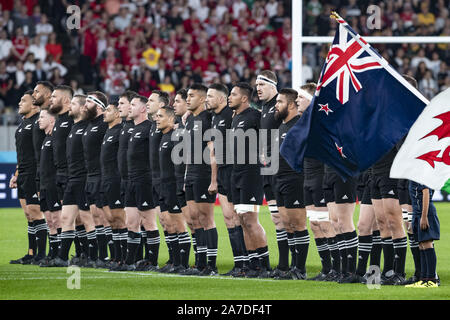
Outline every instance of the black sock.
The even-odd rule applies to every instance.
[[[278,269],[283,270],[287,270],[289,265],[289,250],[287,234],[286,230],[282,229],[284,230],[276,230],[277,243],[279,252],[279,256]]]
[[[227,228],[228,233],[231,247],[234,261],[234,266],[237,267],[242,268],[241,263],[242,263],[239,248],[238,236],[236,232],[236,228],[232,227],[234,228]]]
[[[125,262],[127,254],[127,245],[128,233],[128,229],[126,228],[122,228],[124,229],[119,229],[120,240],[121,248],[121,256],[120,261]]]
[[[99,254],[98,252],[99,258],[100,260],[104,260],[108,255],[107,254],[107,239],[104,226],[102,225],[97,225],[99,226],[95,226],[97,235],[98,246]]]
[[[36,234],[35,237],[36,237],[37,249],[37,256],[40,258],[44,258],[46,255],[47,234],[47,228],[48,230],[47,224],[45,219],[40,219],[42,220],[38,220],[34,221],[34,226]]]
[[[391,236],[386,238],[381,238],[382,242],[383,252],[384,261],[383,274],[386,274],[388,271],[393,270],[394,266],[394,250]]]
[[[343,234],[337,234],[336,237],[338,241],[338,245],[340,257],[341,271],[342,275],[343,274],[347,273],[347,253],[345,239]]]
[[[268,246],[264,246],[266,247],[258,248],[256,249],[257,255],[258,253],[258,258],[260,262],[261,267],[266,269],[267,270],[271,270],[269,255]]]
[[[87,238],[85,226],[83,225],[77,225],[75,229],[76,239],[78,239],[78,242],[80,246],[81,251],[80,255],[82,253],[84,253],[85,257],[88,257],[89,255],[89,246]]]
[[[212,228],[205,231],[207,242],[207,254],[208,266],[211,268],[216,269],[216,265],[218,249],[218,235],[217,230],[216,228]]]
[[[148,259],[153,266],[155,266],[158,264],[158,260],[160,243],[160,239],[159,230],[154,230],[152,231],[147,231],[147,241]]]
[[[191,234],[192,236],[192,246],[194,253],[194,266],[196,267],[198,263],[198,259],[197,242],[197,238],[195,232],[195,231]]]
[[[59,253],[59,256],[62,260],[67,261],[70,248],[74,238],[75,238],[75,230],[69,230],[61,233],[61,249]]]
[[[28,222],[28,228],[27,232],[28,238],[28,249],[29,255],[31,252],[31,255],[36,255],[37,247],[36,237],[36,233],[34,227],[34,222]]]
[[[58,234],[56,233],[52,235],[49,235],[49,239],[51,251],[50,249],[49,253],[49,257],[52,259],[56,258],[58,255],[58,249],[59,245]]]
[[[121,260],[122,253],[121,250],[121,240],[120,236],[119,229],[112,229],[112,234],[113,248],[114,254],[110,255],[112,260],[117,262]]]
[[[332,269],[336,271],[336,272],[340,272],[341,271],[340,264],[340,257],[339,248],[337,244],[337,240],[336,236],[331,238],[327,238],[328,246],[330,252],[332,267]]]
[[[294,267],[295,265],[296,258],[295,247],[295,242],[294,235],[293,231],[292,233],[287,232],[287,238],[289,250],[291,254],[291,262],[290,267]]]
[[[173,266],[179,266],[181,263],[180,254],[179,241],[177,233],[173,233],[175,234],[170,234],[167,236],[171,236],[172,258],[173,256]]]
[[[191,239],[188,233],[189,232],[178,233],[178,240],[180,256],[180,260],[181,265],[187,268],[189,267],[189,259],[191,244]]]
[[[249,268],[252,270],[258,270],[260,267],[260,262],[257,251],[255,250],[248,250],[249,264]]]
[[[136,255],[135,260],[137,261],[144,260],[142,259],[148,260],[147,246],[146,237],[146,233],[145,229],[141,226],[141,231],[139,231],[140,235],[140,242],[136,250]],[[145,252],[145,257],[144,255]]]
[[[356,267],[358,256],[357,249],[358,251],[358,237],[356,231],[351,231],[353,232],[348,232],[343,234],[345,240],[347,256],[346,255],[347,263],[347,272],[354,274],[356,271]]]
[[[308,251],[310,241],[310,237],[307,229],[302,231],[295,231],[294,234],[295,243],[296,257],[296,268],[300,270],[301,274],[306,272],[306,268],[305,267]]]
[[[90,232],[87,233],[88,246],[89,250],[89,259],[93,261],[99,260],[98,259],[98,242],[96,234],[96,230],[95,229]]]
[[[379,229],[372,232],[372,249],[370,253],[370,265],[375,265],[379,267],[380,267],[381,261],[382,243]]]
[[[249,258],[245,243],[243,231],[243,229],[241,225],[235,227],[237,235],[238,235],[240,246],[240,250],[243,263],[243,265],[248,265],[249,261]]]
[[[425,250],[420,250],[421,271],[421,273],[420,280],[425,280],[427,279],[428,271],[427,258],[425,252]]]
[[[125,263],[129,265],[131,265],[135,263],[137,259],[137,250],[141,241],[141,233],[139,232],[128,231],[127,248],[127,255]]]
[[[367,264],[372,248],[372,235],[367,235],[365,236],[359,236],[358,252],[358,265],[357,269],[356,274],[360,276],[364,276],[366,272],[367,268]]]
[[[75,250],[75,256],[78,257],[81,255],[82,251],[81,242],[80,244],[80,239],[78,237],[76,229],[75,231],[75,237],[73,241],[74,242]]]
[[[207,249],[206,234],[204,228],[200,228],[195,230],[195,231],[197,246],[198,261],[197,268],[201,270],[205,268],[207,264]]]
[[[173,264],[173,259],[172,246],[172,238],[167,231],[164,231],[164,236],[167,248],[168,248],[169,259],[167,263],[168,264]]]
[[[404,238],[395,239],[394,238],[393,243],[395,258],[395,273],[399,274],[404,276],[405,272],[406,253],[407,251],[407,237],[402,237]]]
[[[331,269],[331,262],[330,251],[328,247],[327,240],[326,238],[316,238],[315,240],[316,246],[318,251],[322,266],[322,270],[320,271],[324,274],[327,274]]]
[[[426,257],[427,271],[427,276],[428,280],[430,280],[434,282],[436,281],[436,271],[437,259],[434,247],[431,248],[423,250]]]
[[[109,250],[109,256],[111,260],[115,260],[114,252],[115,253],[114,245],[112,237],[112,230],[111,226],[106,226],[108,227],[104,227],[106,237],[107,245],[107,246]],[[106,252],[107,256],[108,258],[108,254]]]
[[[413,258],[415,268],[415,272],[414,274],[418,279],[420,276],[420,269],[421,265],[420,260],[420,255],[418,243],[415,239],[414,236],[414,234],[408,233],[409,242],[410,248]]]

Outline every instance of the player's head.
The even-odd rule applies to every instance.
[[[64,107],[69,105],[74,93],[72,88],[68,86],[62,85],[58,85],[60,86],[55,87],[51,95],[50,100],[50,104],[49,111],[53,113],[54,114],[59,114]]]
[[[76,94],[71,100],[69,108],[69,116],[73,117],[74,119],[78,119],[82,118],[82,110],[86,102],[87,95]]]
[[[41,109],[50,107],[49,106],[49,101],[54,88],[52,84],[50,82],[46,81],[38,81],[33,91],[33,104],[41,108]]]
[[[147,98],[141,95],[136,95],[131,101],[130,105],[129,116],[130,119],[135,120],[141,118],[147,117]]]
[[[275,119],[279,119],[284,120],[288,115],[293,114],[298,114],[297,107],[295,101],[298,94],[296,90],[289,88],[285,88],[280,90],[277,97],[275,107],[276,108],[275,115]]]
[[[35,109],[35,107],[33,104],[33,100],[32,96],[33,92],[32,90],[29,90],[24,93],[19,102],[18,108],[19,107],[18,113],[21,115],[25,116],[27,115]]]
[[[206,108],[213,111],[217,109],[222,106],[226,105],[229,92],[227,87],[225,85],[217,83],[218,84],[212,84],[208,89],[206,99]]]
[[[115,102],[110,102],[107,107],[104,113],[104,122],[109,123],[107,124],[111,123],[120,118],[120,113],[118,108],[118,104]]]
[[[187,95],[187,90],[185,89],[181,89],[176,93],[174,101],[173,106],[176,116],[182,116],[186,113],[187,109],[187,101],[186,103]]]
[[[298,111],[301,114],[307,109],[311,102],[313,97],[316,90],[316,84],[311,82],[301,86],[296,100],[295,101],[297,105]]]
[[[411,76],[407,75],[408,74],[403,74],[403,78],[415,88],[418,89],[418,84],[416,79]]]
[[[203,107],[205,104],[208,88],[202,84],[196,83],[194,83],[189,89],[187,93],[187,100],[186,98],[187,106],[188,110],[193,112],[199,108]]]
[[[175,112],[173,108],[169,107],[161,107],[157,112],[156,116],[156,120],[157,128],[163,131],[169,128],[173,128],[175,121]]]
[[[238,109],[243,105],[248,105],[250,102],[252,95],[253,90],[251,86],[247,83],[243,82],[242,82],[235,84],[235,85],[232,89],[230,94],[228,98],[228,103],[230,108],[234,110]]]
[[[127,90],[121,95],[120,96],[118,102],[118,109],[120,113],[120,117],[125,118],[127,118],[129,113],[130,103],[131,101],[137,93],[133,91],[129,90]]]
[[[256,81],[256,88],[259,100],[263,101],[267,101],[273,98],[277,92],[277,78],[276,74],[272,71],[268,70],[262,70],[258,75]]]
[[[170,101],[169,100],[169,96],[167,92],[162,91],[158,90],[154,90],[150,96],[149,97],[147,103],[148,114],[152,116],[156,114],[156,113],[161,107],[168,106]]]
[[[94,91],[92,92],[88,92],[85,105],[83,110],[84,114],[84,119],[89,121],[95,118],[100,114],[102,114],[105,110],[108,104],[108,100],[105,94],[99,91]]]
[[[46,110],[41,110],[39,117],[38,124],[39,122],[39,128],[42,130],[47,131],[48,129],[52,129],[55,122],[55,115],[50,112],[49,110],[45,109]]]

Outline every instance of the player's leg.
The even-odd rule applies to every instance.
[[[148,271],[155,271],[159,269],[158,265],[158,261],[160,242],[160,237],[158,228],[157,223],[157,218],[158,212],[155,208],[147,210],[142,210],[145,208],[139,208],[139,213],[142,219],[142,224],[146,232],[147,238],[147,245],[146,249],[148,256],[148,264],[145,270]]]
[[[374,224],[375,220],[375,213],[372,204],[365,204],[361,203],[359,216],[358,227],[359,238],[358,249],[359,253],[358,266],[356,273],[360,277],[360,281],[363,281],[362,277],[366,274],[368,260],[372,250],[372,240],[373,232],[372,228]]]

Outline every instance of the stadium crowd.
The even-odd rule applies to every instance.
[[[16,112],[19,99],[25,91],[33,88],[37,81],[48,80],[55,84],[67,84],[80,93],[85,88],[101,88],[114,100],[128,88],[146,96],[156,89],[168,92],[172,98],[177,90],[187,87],[194,82],[226,84],[229,89],[237,81],[246,81],[254,85],[257,72],[266,69],[275,70],[281,87],[289,87],[291,79],[291,1],[267,0],[180,0],[176,1],[84,0],[57,0],[49,1],[27,0],[2,0],[0,20],[0,112]],[[392,0],[388,1],[326,1],[312,0],[304,2],[303,30],[305,35],[333,35],[337,23],[329,18],[331,10],[337,10],[360,35],[409,36],[450,36],[449,1]],[[401,73],[415,77],[423,94],[430,98],[450,85],[448,44],[386,44],[375,46],[384,57]],[[304,48],[304,66],[302,78],[304,82],[316,79],[326,56],[328,45],[306,44]],[[380,5],[382,21],[381,29],[368,30],[366,9],[369,4]],[[68,29],[66,7],[74,4],[81,8],[80,29]],[[68,57],[76,57],[75,68],[66,64]],[[258,104],[256,95],[253,103]]]

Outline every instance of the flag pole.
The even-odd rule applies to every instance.
[[[423,96],[420,92],[401,76],[396,70],[392,68],[386,60],[382,57],[375,53],[374,49],[358,34],[357,34],[350,28],[348,24],[336,11],[332,11],[329,18],[334,18],[338,23],[344,27],[355,40],[363,48],[385,68],[392,76],[407,88],[411,91],[423,102],[427,105],[429,104],[429,100]]]

